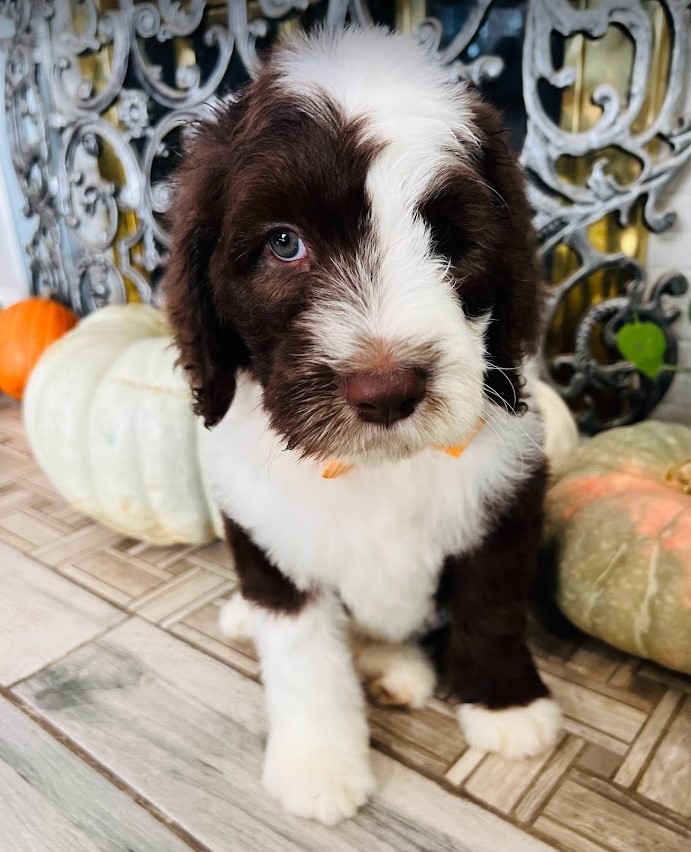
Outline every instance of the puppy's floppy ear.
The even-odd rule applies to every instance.
[[[202,417],[207,427],[213,426],[222,419],[231,404],[236,386],[236,369],[247,360],[246,350],[236,330],[226,321],[222,322],[214,306],[210,269],[213,254],[220,240],[229,188],[228,158],[231,147],[229,137],[234,121],[232,113],[235,107],[231,106],[215,121],[201,124],[196,130],[176,177],[177,184],[170,215],[172,224],[170,255],[163,283],[166,310],[180,354],[179,362],[187,372],[194,398],[193,411]]]
[[[487,223],[488,279],[484,286],[491,289],[491,319],[486,334],[487,352],[491,365],[485,377],[490,397],[508,409],[521,413],[526,409],[522,393],[521,363],[525,356],[535,352],[541,325],[543,303],[545,295],[532,220],[532,211],[527,199],[524,174],[516,159],[509,149],[507,136],[497,111],[479,100],[475,106],[475,118],[481,137],[481,150],[476,164],[481,178],[491,191],[491,222]]]

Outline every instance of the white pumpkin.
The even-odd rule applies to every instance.
[[[198,449],[202,422],[191,413],[189,388],[181,370],[175,366],[176,355],[164,317],[156,308],[140,305],[107,306],[83,319],[78,326],[48,349],[32,372],[24,397],[24,418],[27,437],[37,461],[53,484],[73,507],[123,535],[155,544],[204,543],[223,535],[221,519],[212,502],[205,484]],[[547,453],[557,472],[571,455],[578,438],[573,418],[561,398],[550,388],[540,383],[536,396],[545,413]]]
[[[206,543],[221,533],[221,522],[208,497],[198,458],[198,439],[201,423],[191,413],[189,388],[181,370],[175,367],[175,354],[164,318],[159,311],[144,305],[109,306],[92,314],[48,350],[32,372],[24,398],[24,420],[27,437],[38,462],[52,483],[72,506],[123,535],[160,545],[182,542]]]
[[[579,434],[574,418],[565,402],[552,387],[539,380],[536,386],[536,397],[538,405],[543,415],[545,427],[545,452],[550,462],[550,468],[553,476],[558,477],[573,458],[573,454],[579,444]]]

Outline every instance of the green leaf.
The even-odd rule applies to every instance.
[[[617,345],[623,357],[629,361],[640,371],[652,379],[656,378],[663,364],[666,345],[665,336],[661,329],[652,322],[635,322],[623,325],[616,334]]]

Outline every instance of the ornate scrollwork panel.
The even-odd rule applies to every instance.
[[[665,364],[676,365],[677,351],[671,325],[679,310],[668,303],[686,292],[687,282],[678,275],[650,284],[644,267],[637,259],[599,244],[591,236],[600,223],[610,221],[609,228],[627,227],[637,220],[650,231],[660,232],[674,225],[675,213],[664,209],[662,194],[691,157],[691,116],[683,111],[689,83],[691,52],[691,4],[677,0],[659,1],[657,11],[664,16],[663,26],[670,39],[663,99],[657,105],[651,104],[650,91],[655,45],[653,18],[644,4],[608,0],[579,9],[565,0],[532,0],[528,4],[523,62],[524,92],[527,116],[527,132],[522,159],[531,179],[530,188],[543,255],[568,247],[577,259],[576,267],[552,289],[547,318],[548,337],[565,305],[570,306],[574,328],[570,354],[543,348],[544,372],[567,399],[578,400],[577,413],[581,427],[590,434],[610,425],[637,421],[648,415],[670,387],[673,374],[665,369],[653,380],[623,358],[612,330],[641,316],[656,324],[665,336]],[[623,95],[610,84],[601,84],[591,93],[592,106],[600,111],[586,128],[566,127],[545,108],[541,95],[545,83],[562,92],[576,86],[579,69],[567,62],[555,63],[552,46],[556,35],[563,40],[580,35],[592,40],[604,38],[613,27],[625,34],[634,47],[629,83]],[[574,291],[586,289],[598,276],[603,290],[608,279],[620,281],[618,295],[587,300],[579,316],[574,316]],[[586,159],[590,155],[590,165],[577,181],[562,167],[565,157]],[[621,156],[638,165],[626,182],[616,177],[612,161]]]
[[[656,4],[609,0],[577,6],[567,0],[517,0],[513,3],[473,0],[451,6],[428,1],[429,16],[413,21],[414,36],[448,68],[450,77],[481,86],[489,98],[508,76],[522,75],[525,139],[522,149],[542,252],[549,267],[555,255],[571,257],[550,296],[543,360],[544,373],[576,407],[585,431],[646,416],[669,387],[672,373],[666,370],[653,379],[640,373],[617,350],[617,328],[642,316],[657,324],[666,336],[665,362],[676,363],[676,346],[671,325],[685,282],[676,275],[650,285],[639,257],[592,237],[593,232],[633,226],[658,232],[672,226],[675,216],[661,203],[664,192],[691,155],[691,119],[684,101],[689,89],[691,5],[687,0],[657,0]],[[165,216],[173,195],[169,176],[182,148],[185,128],[258,71],[262,50],[286,27],[373,22],[374,16],[364,0],[230,0],[226,4],[173,0],[0,0],[0,11],[14,20],[17,34],[6,43],[6,110],[13,162],[26,202],[26,211],[38,224],[27,250],[34,292],[52,292],[84,313],[108,302],[132,299],[155,303],[168,243]],[[578,37],[594,44],[616,30],[632,44],[630,77],[624,91],[605,80],[594,88],[586,108],[591,120],[579,126],[564,124],[564,106],[580,81],[581,70],[567,47]],[[486,36],[503,13],[524,34],[519,69]],[[649,80],[660,63],[658,34],[663,27],[668,48],[666,84],[653,104]],[[371,4],[391,23],[403,3]],[[618,156],[633,165],[623,177],[612,164]],[[566,163],[580,163],[578,174]]]

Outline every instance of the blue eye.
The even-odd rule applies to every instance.
[[[301,238],[293,231],[287,228],[278,228],[269,234],[267,240],[267,244],[276,258],[282,261],[293,261],[301,259],[306,256],[306,248]]]

